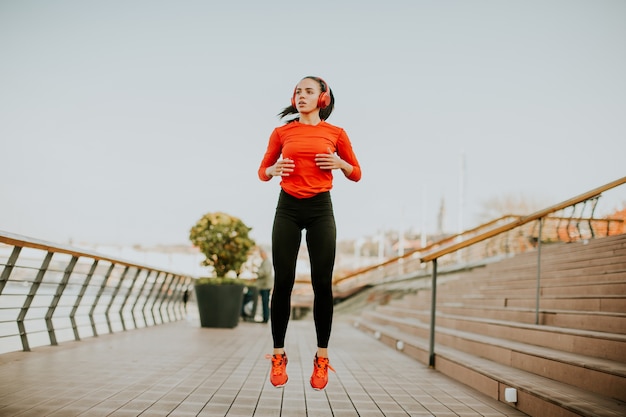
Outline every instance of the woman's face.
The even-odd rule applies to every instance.
[[[321,94],[321,88],[320,83],[315,80],[309,78],[305,78],[298,83],[295,90],[294,97],[296,107],[299,113],[309,113],[318,110],[317,104],[319,95]]]

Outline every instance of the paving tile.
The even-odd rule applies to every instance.
[[[359,415],[357,411],[353,409],[349,410],[333,410],[333,416],[336,417],[359,417]]]
[[[329,385],[325,391],[315,391],[308,385],[315,348],[314,324],[309,320],[291,321],[286,342],[289,382],[286,387],[277,389],[268,382],[270,363],[265,357],[272,345],[269,327],[243,322],[234,329],[202,329],[195,319],[84,339],[80,342],[33,349],[30,353],[19,352],[0,356],[0,416],[82,416],[157,416],[302,417],[330,416],[334,417],[467,416],[524,416],[515,409],[491,399],[432,370],[361,332],[339,317],[335,321],[330,347],[331,363],[337,372],[329,374]]]

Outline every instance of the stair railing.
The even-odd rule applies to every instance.
[[[432,279],[431,284],[432,294],[430,318],[429,362],[429,366],[434,367],[435,363],[435,354],[434,350],[435,342],[436,291],[437,281],[437,263],[440,258],[483,241],[533,222],[537,222],[539,227],[539,233],[537,237],[537,288],[535,312],[536,324],[539,324],[539,303],[541,271],[541,243],[543,239],[543,230],[546,221],[552,214],[571,207],[573,212],[578,204],[598,199],[603,192],[626,183],[626,176],[614,181],[567,200],[495,228],[467,239],[444,246],[422,255],[420,259],[423,263],[432,262]],[[595,202],[592,209],[595,210]],[[581,229],[577,226],[579,233]],[[582,218],[582,214],[577,217]]]

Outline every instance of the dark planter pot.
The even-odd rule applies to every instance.
[[[219,285],[207,284],[203,284],[194,286],[198,307],[201,327],[233,328],[237,326],[239,322],[242,306],[244,285],[236,284],[223,284]]]

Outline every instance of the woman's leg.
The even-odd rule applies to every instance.
[[[332,207],[330,212],[318,218],[307,227],[307,233],[306,237],[311,265],[311,280],[314,292],[314,302],[313,311],[317,337],[318,348],[327,348],[331,333],[333,314],[332,278],[336,251],[336,228]]]
[[[272,254],[275,274],[274,285],[271,300],[271,325],[274,344],[274,349],[284,348],[284,343],[291,310],[291,293],[295,282],[296,262],[301,240],[301,229],[294,220],[285,215],[281,215],[279,204],[273,226],[272,239]]]

